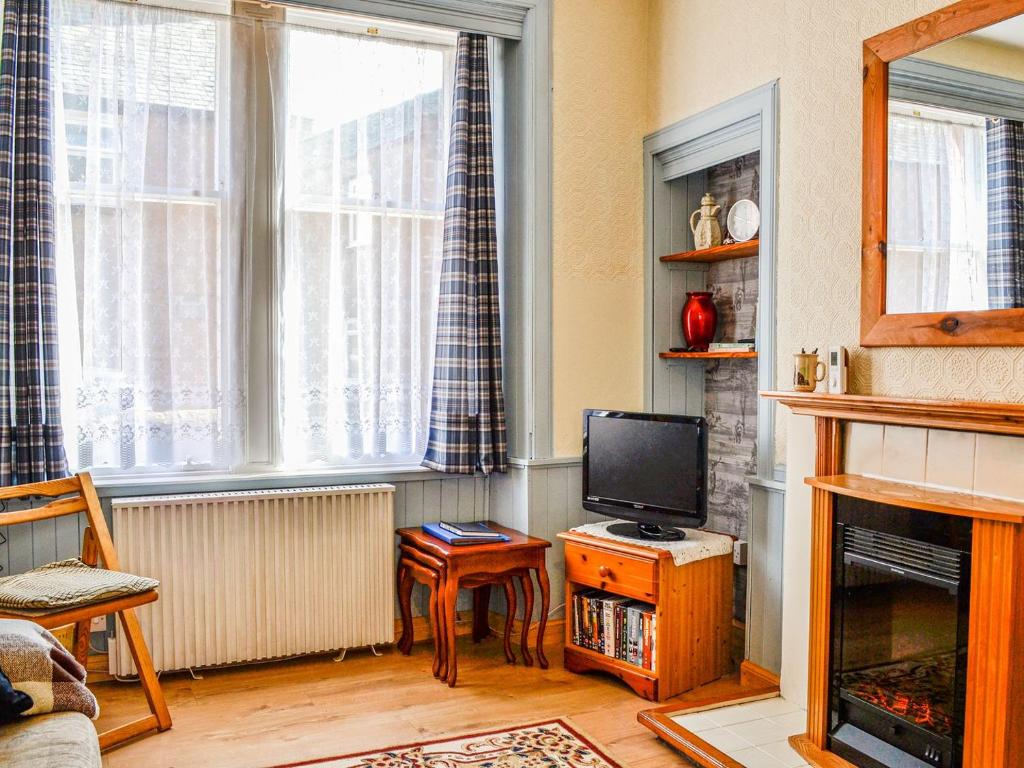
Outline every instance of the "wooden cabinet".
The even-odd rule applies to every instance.
[[[731,555],[721,555],[676,567],[669,552],[645,546],[641,543],[627,543],[570,531],[558,535],[565,543],[566,581],[566,630],[564,664],[572,672],[602,671],[618,677],[640,695],[652,701],[661,701],[717,679],[730,672],[730,639],[732,613],[733,565]],[[573,595],[578,591],[591,588],[652,604],[657,617],[656,628],[657,663],[654,671],[573,644]]]

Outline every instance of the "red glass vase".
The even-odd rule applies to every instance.
[[[682,328],[687,347],[691,351],[706,352],[714,339],[717,326],[717,310],[712,299],[712,293],[703,291],[687,292],[687,300],[682,311]]]

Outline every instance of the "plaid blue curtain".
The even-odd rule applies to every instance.
[[[457,43],[454,96],[447,181],[442,270],[428,445],[422,466],[449,473],[504,472],[507,468],[507,441],[503,392],[495,197],[487,47],[486,36],[460,33]]]
[[[53,212],[53,188],[48,0],[6,0],[0,58],[0,487],[67,476],[67,468],[60,417]]]
[[[986,122],[988,181],[988,257],[987,264],[989,303],[991,310],[1024,307],[1024,122],[999,118],[989,118]]]

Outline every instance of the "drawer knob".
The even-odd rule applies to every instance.
[[[608,578],[611,574],[611,569],[605,565],[601,565],[598,569],[598,573],[601,578]]]

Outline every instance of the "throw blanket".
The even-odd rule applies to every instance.
[[[33,701],[33,706],[23,714],[32,715],[60,711],[78,711],[93,719],[99,715],[97,700],[85,685],[86,671],[70,653],[46,630],[29,620],[0,620],[0,669],[10,680],[13,687],[29,695]]]

